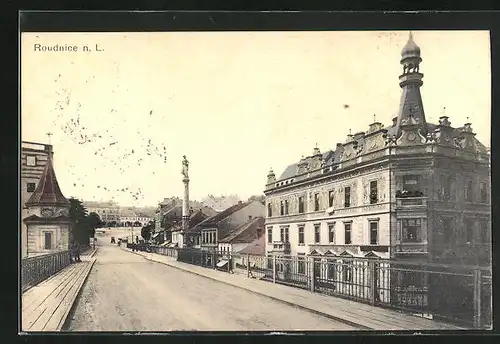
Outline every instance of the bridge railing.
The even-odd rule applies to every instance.
[[[45,280],[69,265],[70,261],[69,253],[67,250],[58,252],[31,257],[23,258],[21,261],[21,282],[22,292],[23,292]]]
[[[227,272],[234,272],[245,274],[249,277],[308,290],[319,293],[344,298],[377,306],[394,309],[419,316],[446,321],[468,328],[490,328],[492,323],[492,272],[490,267],[407,262],[374,258],[360,258],[345,256],[287,256],[244,254],[216,251],[210,251],[188,248],[153,248],[148,251],[170,256],[182,262]],[[138,246],[142,251],[148,248]]]

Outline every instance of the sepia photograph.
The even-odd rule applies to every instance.
[[[20,269],[20,332],[135,332],[219,331],[272,332],[323,331],[327,332],[492,330],[491,156],[491,77],[490,31],[484,30],[324,30],[312,31],[33,32],[20,33]]]

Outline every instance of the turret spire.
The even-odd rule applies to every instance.
[[[397,136],[401,135],[401,129],[406,125],[417,125],[423,134],[427,131],[426,122],[420,90],[420,88],[423,84],[422,80],[423,75],[419,70],[419,65],[422,60],[420,54],[420,47],[415,43],[412,32],[410,32],[408,40],[401,53],[402,57],[400,62],[403,67],[403,73],[399,76],[402,93],[400,107],[396,123],[397,129]]]

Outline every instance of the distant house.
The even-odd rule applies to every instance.
[[[184,243],[184,238],[181,232],[182,226],[182,215],[181,216],[177,222],[169,228],[165,230],[167,235],[171,238],[165,242],[171,241],[170,246],[183,247]],[[213,210],[209,208],[205,209],[200,209],[195,212],[192,208],[188,226],[190,228],[194,227],[209,217],[210,216],[204,212],[207,212],[212,214]],[[186,237],[186,241],[188,244],[188,246],[194,247],[199,246],[199,237],[190,237],[188,234]],[[182,208],[180,209],[180,213],[182,214]]]
[[[203,221],[186,233],[189,240],[194,241],[197,236],[199,239],[199,247],[203,250],[217,250],[219,245],[219,240],[228,236],[241,226],[248,222],[250,218],[265,216],[265,206],[259,202],[240,202],[237,204],[230,207],[214,216]]]
[[[232,232],[228,235],[220,240],[218,248],[220,252],[228,252],[237,253],[244,249],[251,244],[260,238],[264,232],[265,217],[260,217],[251,218],[245,223],[237,228]]]

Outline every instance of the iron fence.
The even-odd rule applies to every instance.
[[[491,269],[478,266],[461,266],[441,264],[406,262],[373,258],[360,258],[333,256],[271,256],[213,251],[206,251],[190,248],[147,248],[137,245],[138,249],[151,251],[173,257],[182,262],[228,272],[245,274],[249,277],[309,290],[315,292],[402,311],[419,316],[443,320],[462,326],[472,328],[490,328],[492,323],[492,280]]]
[[[21,259],[21,282],[22,292],[24,292],[30,288],[40,283],[61,270],[70,264],[69,251],[62,251],[54,253]]]

